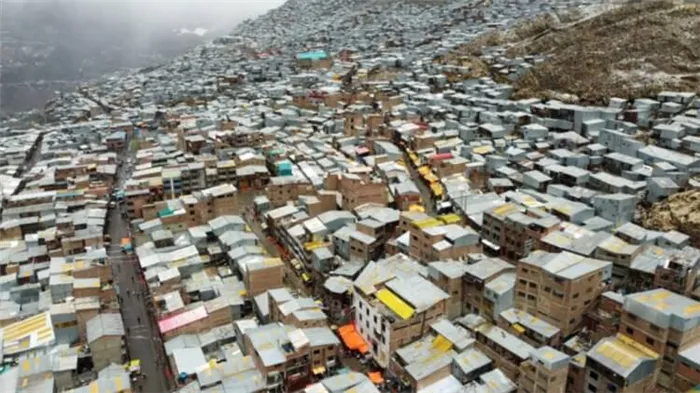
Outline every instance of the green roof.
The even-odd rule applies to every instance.
[[[297,55],[297,59],[300,60],[319,60],[327,58],[328,56],[325,51],[311,51],[309,52],[304,52]]]

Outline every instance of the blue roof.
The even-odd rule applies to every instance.
[[[319,60],[327,58],[328,56],[325,51],[311,51],[309,52],[304,52],[297,55],[297,59],[300,60]]]
[[[290,161],[286,160],[282,161],[278,161],[277,165],[278,170],[287,170],[291,171],[292,167],[292,163]]]

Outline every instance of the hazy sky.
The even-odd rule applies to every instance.
[[[143,25],[144,30],[157,30],[161,27],[174,27],[182,23],[184,27],[200,27],[195,25],[204,23],[206,28],[229,29],[247,18],[259,15],[284,3],[284,0],[0,0],[0,6],[13,6],[30,4],[33,11],[42,6],[55,7],[59,5],[66,10],[70,9],[78,17],[87,17],[94,19],[128,17],[131,22],[136,22]]]

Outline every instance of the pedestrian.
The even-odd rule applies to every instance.
[[[141,317],[139,317],[141,316],[137,317],[137,321],[140,326],[141,322]]]
[[[134,283],[135,279],[133,275],[131,277],[132,285]]]
[[[126,293],[127,291],[127,296],[130,297],[131,295],[131,293],[130,289],[127,289]]]

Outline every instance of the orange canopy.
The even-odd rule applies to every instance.
[[[368,352],[369,350],[367,343],[365,341],[356,330],[353,324],[349,324],[340,327],[338,331],[343,342],[348,348],[352,350],[356,350],[363,354]]]
[[[368,373],[368,376],[371,382],[372,382],[375,384],[380,384],[384,382],[384,380],[380,371],[376,371],[378,372],[372,372]]]

